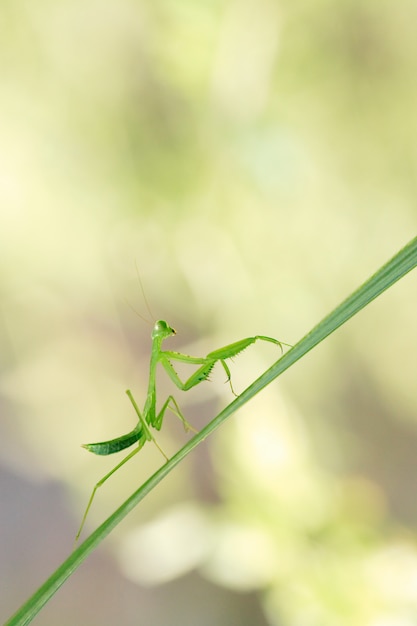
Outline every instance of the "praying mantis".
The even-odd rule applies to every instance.
[[[231,380],[231,372],[225,361],[236,356],[258,340],[274,343],[283,351],[283,345],[289,345],[267,336],[258,335],[240,340],[211,352],[205,357],[194,357],[179,352],[162,350],[162,344],[165,339],[177,333],[166,321],[158,320],[153,327],[148,389],[145,405],[141,412],[130,390],[126,392],[139,419],[134,429],[126,434],[110,440],[96,443],[84,444],[84,448],[97,455],[109,455],[123,450],[137,443],[137,447],[130,453],[101,479],[96,484],[93,489],[79,529],[75,541],[79,539],[97,490],[119,469],[128,461],[137,454],[147,441],[153,441],[167,461],[169,460],[156,441],[149,427],[158,431],[161,429],[165,412],[168,408],[181,420],[186,430],[194,430],[186,420],[178,404],[172,395],[168,396],[158,413],[156,406],[156,370],[159,362],[162,365],[169,377],[180,390],[187,391],[206,380],[216,363],[220,363],[225,371],[232,393],[236,396]],[[182,383],[171,362],[176,361],[192,365],[200,366],[186,381]]]

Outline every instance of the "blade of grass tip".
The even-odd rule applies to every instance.
[[[85,540],[18,611],[3,626],[24,626],[30,623],[40,610],[66,580],[98,545],[155,486],[184,458],[210,434],[220,426],[228,417],[319,343],[401,278],[417,266],[417,236],[400,251],[368,280],[327,316],[293,347],[284,355],[177,452],[169,461],[158,470],[103,523]]]

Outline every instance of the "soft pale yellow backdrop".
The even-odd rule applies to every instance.
[[[90,456],[79,444],[116,436],[131,429],[136,420],[124,392],[129,386],[140,404],[145,400],[151,327],[132,311],[149,318],[136,275],[137,263],[153,315],[167,320],[179,331],[170,348],[201,355],[226,343],[261,332],[293,344],[416,233],[417,89],[416,3],[410,1],[279,2],[270,0],[188,1],[32,2],[3,1],[0,10],[0,355],[2,503],[1,614],[6,619],[68,554],[92,486],[118,459]],[[162,484],[70,580],[38,618],[38,624],[223,624],[409,626],[417,621],[416,478],[417,474],[416,375],[416,277],[411,274],[276,382]],[[163,462],[151,444],[100,490],[88,521],[92,529]],[[232,399],[221,372],[189,393],[174,392],[188,418],[198,428]],[[255,345],[232,364],[236,389],[242,389],[278,357],[273,345]],[[187,437],[169,415],[158,440],[169,454]],[[158,381],[161,398],[172,391],[163,374]]]

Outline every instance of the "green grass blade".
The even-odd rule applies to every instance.
[[[284,371],[324,339],[417,265],[417,238],[415,238],[331,313],[326,317],[290,350],[252,384],[185,445],[163,466],[156,472],[75,550],[69,557],[17,612],[6,622],[4,626],[22,626],[30,623],[44,605],[90,553],[133,508],[185,457],[210,434],[215,430],[233,413]]]

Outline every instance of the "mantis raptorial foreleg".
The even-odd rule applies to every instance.
[[[159,412],[156,411],[156,364],[161,363],[171,380],[181,390],[186,392],[208,378],[215,364],[219,362],[225,371],[232,393],[236,395],[231,382],[231,373],[225,360],[235,357],[249,346],[258,340],[271,342],[279,346],[282,352],[284,344],[276,339],[262,335],[246,338],[209,353],[206,357],[195,357],[172,351],[165,351],[161,349],[162,343],[167,337],[175,335],[176,331],[163,320],[156,322],[152,334],[152,346],[147,399],[142,414],[129,389],[126,392],[138,417],[138,422],[135,428],[129,433],[108,441],[83,445],[88,450],[99,455],[108,455],[125,449],[136,443],[137,447],[100,480],[93,489],[76,538],[78,540],[97,491],[107,480],[114,473],[140,451],[147,441],[153,441],[167,461],[169,460],[154,438],[149,427],[154,428],[159,431],[162,426],[164,415],[167,409],[176,414],[183,424],[186,430],[194,430],[187,422],[178,404],[172,395],[168,396]],[[201,366],[184,382],[180,379],[171,362],[176,361],[191,365]]]

